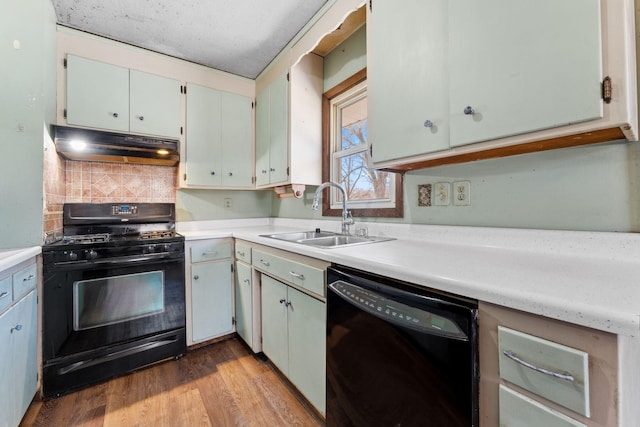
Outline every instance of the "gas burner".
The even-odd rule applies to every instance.
[[[140,239],[145,240],[157,239],[170,238],[175,237],[176,235],[175,231],[171,230],[162,230],[160,231],[149,231],[140,233]]]
[[[101,233],[99,234],[94,234],[74,235],[64,236],[62,242],[65,243],[87,243],[108,242],[110,239],[110,234],[106,233]]]

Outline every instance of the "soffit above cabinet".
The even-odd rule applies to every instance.
[[[230,1],[220,0],[193,0],[189,2],[177,2],[173,0],[115,0],[107,2],[99,0],[51,0],[56,12],[57,20],[59,24],[221,70],[234,74],[254,79],[279,53],[328,1],[326,0],[275,0],[267,1],[245,0]]]

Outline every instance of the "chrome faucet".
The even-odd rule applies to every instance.
[[[346,191],[343,185],[333,182],[329,181],[321,184],[317,189],[313,200],[312,209],[314,210],[318,210],[319,200],[323,190],[328,187],[332,186],[340,190],[342,194],[342,202],[343,206],[342,219],[342,224],[341,231],[343,235],[350,235],[349,227],[355,223],[351,214],[347,208],[347,196]]]

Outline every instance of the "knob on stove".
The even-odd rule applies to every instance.
[[[69,252],[67,256],[69,261],[76,261],[78,258],[78,254],[72,251],[70,252]]]
[[[88,260],[92,260],[96,258],[97,258],[97,253],[95,250],[91,249],[92,250],[85,251],[86,255],[86,259]]]

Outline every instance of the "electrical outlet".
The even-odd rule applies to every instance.
[[[224,198],[224,208],[227,209],[232,209],[233,207],[232,199],[230,198]]]
[[[470,205],[470,181],[459,181],[453,183],[453,204],[456,206],[466,206]]]
[[[434,189],[432,196],[432,201],[433,205],[438,206],[448,206],[450,203],[451,183],[447,182],[440,182],[435,184]]]

